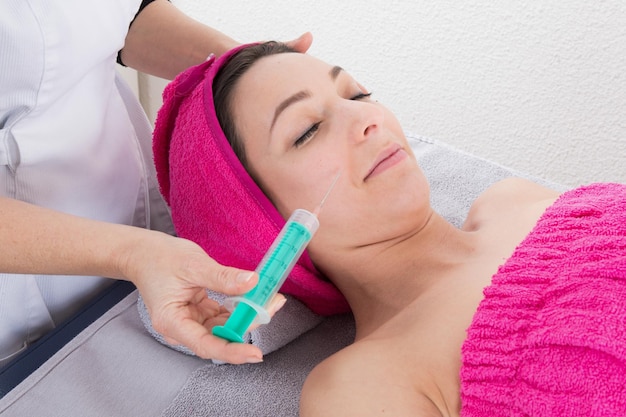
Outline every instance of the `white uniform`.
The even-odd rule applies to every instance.
[[[116,223],[129,224],[172,232],[168,211],[156,188],[151,150],[151,127],[137,100],[116,73],[116,53],[122,48],[129,25],[139,7],[140,0],[1,0],[0,5],[0,195],[17,199],[80,216]],[[34,276],[0,274],[0,365],[68,316],[112,280],[99,277]]]

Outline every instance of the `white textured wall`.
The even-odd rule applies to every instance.
[[[315,41],[310,53],[351,72],[383,103],[394,110],[407,131],[435,138],[517,169],[571,186],[593,181],[626,181],[626,2],[597,0],[499,1],[344,0],[304,1],[283,0],[269,1],[245,0],[218,1],[194,0],[174,0],[175,5],[194,17],[244,42],[266,39],[288,40],[307,30],[313,32]]]

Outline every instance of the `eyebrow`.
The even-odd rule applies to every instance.
[[[309,91],[303,90],[294,94],[283,101],[277,106],[270,128],[270,132],[271,131],[278,117],[286,108],[295,103],[310,97],[311,93]],[[334,66],[329,72],[330,77],[334,82],[338,76],[343,70],[340,66]]]
[[[330,71],[329,74],[332,80],[335,81],[338,76],[343,70],[344,69],[338,66],[334,66]]]

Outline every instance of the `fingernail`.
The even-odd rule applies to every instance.
[[[263,358],[261,357],[251,357],[246,359],[247,363],[253,364],[255,363],[259,363],[263,362]]]
[[[237,277],[237,279],[236,279],[238,283],[243,284],[247,283],[250,281],[254,274],[253,272],[241,272]]]
[[[287,301],[287,299],[285,298],[281,298],[276,304],[274,311],[278,311],[279,310],[284,306]]]

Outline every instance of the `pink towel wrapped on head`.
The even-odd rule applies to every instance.
[[[475,315],[462,350],[461,386],[462,416],[504,416],[626,416],[626,185],[612,184],[595,184],[565,193],[546,211],[532,231],[495,275]]]
[[[158,178],[162,193],[170,206],[174,225],[178,235],[196,242],[214,259],[221,264],[254,270],[285,223],[284,219],[246,171],[231,148],[219,124],[214,110],[212,84],[217,72],[231,56],[246,46],[241,46],[230,51],[218,59],[213,58],[180,74],[163,92],[164,103],[157,116],[154,137],[154,152]],[[347,301],[333,284],[322,278],[305,251],[280,291],[297,298],[317,314],[326,315],[349,312]]]

